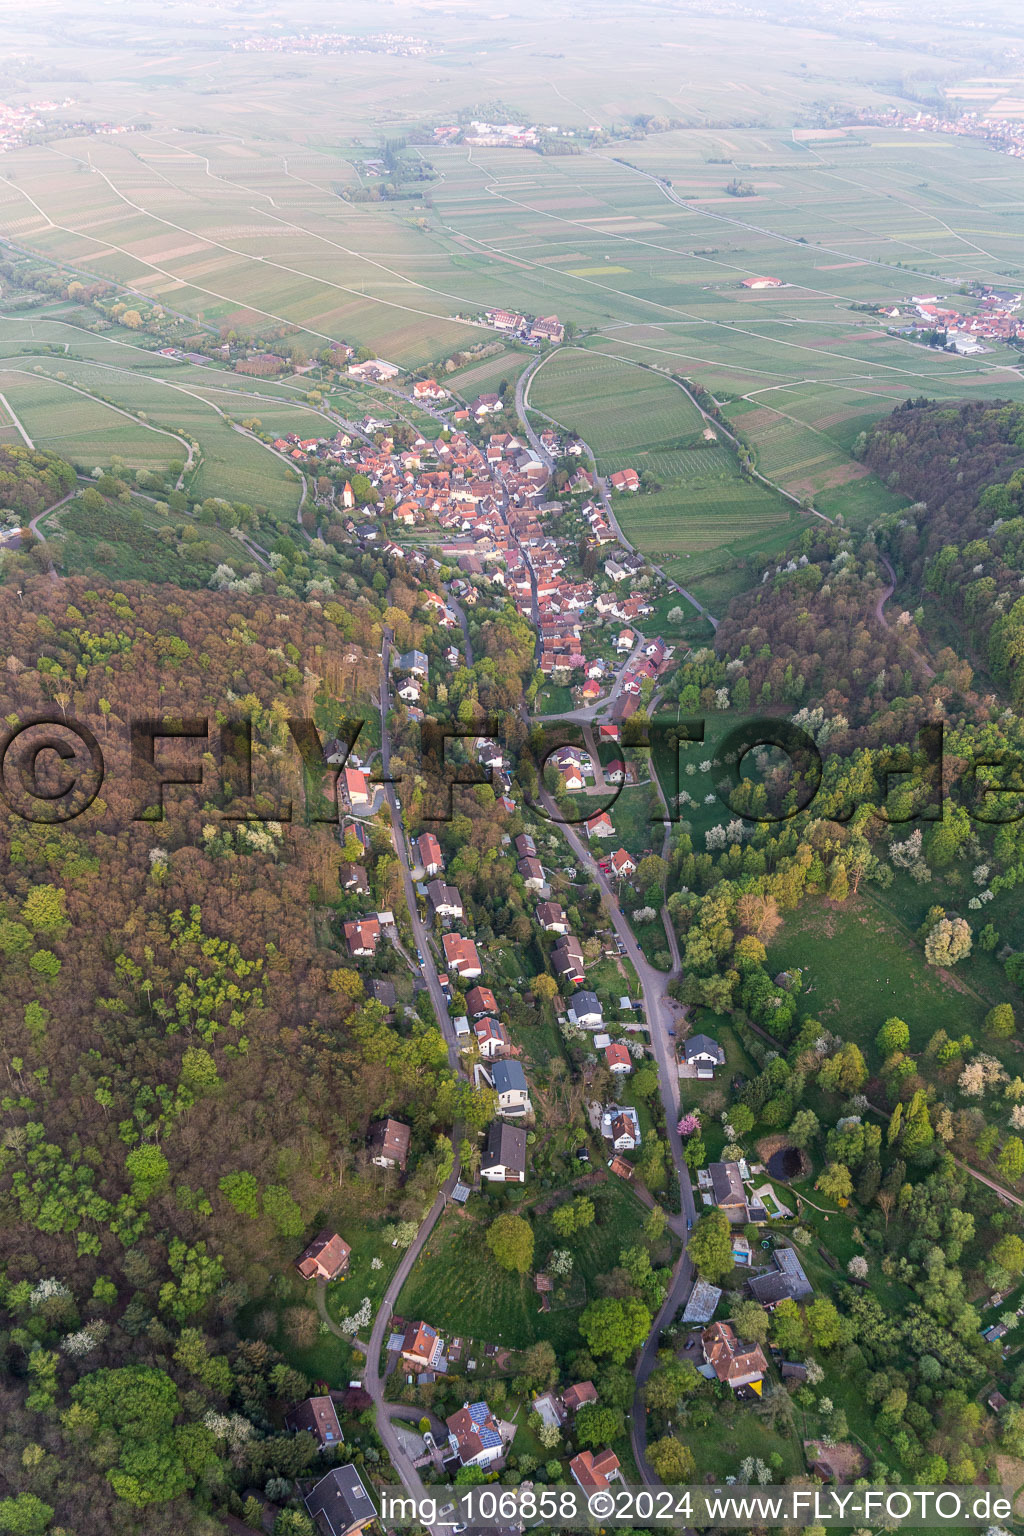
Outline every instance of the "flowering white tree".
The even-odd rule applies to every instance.
[[[904,842],[891,844],[889,851],[890,860],[895,867],[908,869],[920,859],[922,851],[923,835],[921,829],[916,829]]]
[[[574,1262],[572,1252],[567,1249],[557,1249],[552,1252],[548,1264],[548,1268],[552,1273],[561,1277],[566,1277],[571,1274]]]
[[[962,1071],[958,1080],[958,1086],[965,1095],[971,1097],[980,1097],[986,1092],[1008,1081],[1008,1075],[1000,1062],[992,1056],[982,1053],[971,1060]]]
[[[372,1318],[372,1305],[371,1300],[367,1295],[363,1300],[358,1310],[354,1313],[340,1318],[338,1324],[342,1331],[348,1334],[355,1334],[361,1329],[368,1327]]]
[[[71,1291],[64,1283],[55,1277],[39,1280],[28,1296],[30,1307],[34,1310],[48,1300],[70,1297]]]
[[[109,1325],[101,1320],[95,1320],[76,1332],[63,1337],[60,1345],[61,1351],[74,1359],[81,1359],[100,1346],[109,1333]]]

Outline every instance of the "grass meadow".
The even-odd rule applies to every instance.
[[[611,1178],[586,1190],[596,1203],[597,1220],[566,1244],[555,1236],[547,1213],[532,1216],[528,1208],[529,1188],[511,1190],[520,1213],[529,1216],[535,1235],[534,1269],[542,1269],[553,1246],[570,1246],[575,1257],[574,1273],[564,1300],[554,1297],[550,1312],[542,1312],[531,1275],[521,1276],[497,1266],[483,1240],[486,1228],[501,1207],[501,1195],[489,1191],[473,1198],[466,1209],[451,1209],[434,1230],[401,1293],[396,1310],[406,1318],[423,1317],[440,1330],[467,1336],[476,1340],[521,1348],[541,1339],[548,1339],[560,1350],[573,1345],[580,1314],[587,1302],[595,1298],[595,1277],[613,1268],[621,1250],[638,1240],[647,1211],[627,1185]]]

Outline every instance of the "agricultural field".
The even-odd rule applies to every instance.
[[[500,352],[469,364],[448,374],[442,374],[439,381],[443,386],[467,401],[482,393],[497,393],[504,382],[511,387],[522,372],[525,360],[521,351],[503,348]]]
[[[0,446],[24,446],[25,442],[23,434],[16,423],[11,409],[0,395]]]
[[[135,348],[113,351],[114,344],[105,341],[106,354],[117,361],[62,361],[41,349],[26,357],[24,343],[5,361],[0,357],[1,390],[36,444],[62,453],[86,473],[121,456],[132,468],[164,470],[171,464],[184,466],[190,441],[200,444],[193,470],[186,475],[185,489],[197,497],[216,496],[266,507],[273,516],[293,515],[299,500],[299,477],[263,445],[237,431],[224,416],[258,417],[269,430],[324,433],[325,421],[300,400],[291,401],[279,391],[265,395],[235,386],[231,375],[173,363]],[[5,327],[0,322],[0,347],[5,339]]]
[[[6,396],[35,445],[58,452],[85,472],[118,456],[139,469],[164,470],[173,461],[183,462],[186,450],[176,436],[133,420],[131,416],[59,381],[36,376],[30,372],[0,367],[0,391]]]
[[[631,450],[663,444],[666,449],[675,448],[699,434],[703,424],[699,413],[681,390],[663,377],[601,355],[573,348],[562,348],[543,362],[530,381],[529,401],[533,408],[568,429],[578,432],[596,454],[600,472],[609,472],[606,456],[615,454],[619,460]]]
[[[800,528],[801,514],[758,484],[742,480],[737,476],[718,475],[679,484],[652,494],[617,497],[614,510],[626,537],[675,579],[710,603],[712,592],[703,586],[701,578],[746,557],[756,562],[770,557]]]

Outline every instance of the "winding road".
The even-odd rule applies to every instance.
[[[667,996],[671,974],[657,970],[645,957],[621,908],[612,884],[574,828],[558,819],[558,823],[577,861],[587,869],[597,883],[616,934],[639,979],[654,1059],[658,1068],[660,1094],[665,1113],[667,1140],[680,1193],[681,1215],[668,1218],[670,1226],[684,1242],[665,1301],[653,1323],[635,1368],[636,1391],[630,1425],[631,1441],[637,1467],[646,1482],[658,1481],[646,1460],[646,1411],[640,1394],[645,1381],[656,1364],[659,1336],[688,1296],[694,1275],[686,1249],[686,1235],[697,1214],[690,1174],[684,1158],[682,1140],[677,1129],[679,1114],[679,1081],[674,1039],[668,1034],[686,1017],[686,1009]],[[554,801],[545,791],[540,798],[550,815],[560,817]]]
[[[380,1368],[380,1360],[398,1297],[421,1252],[445,1208],[460,1174],[456,1128],[452,1133],[453,1168],[391,1278],[377,1311],[367,1346],[364,1385],[374,1404],[378,1432],[397,1475],[409,1496],[421,1500],[430,1497],[410,1456],[405,1451],[391,1421],[391,1413],[402,1416],[403,1410],[386,1402]],[[415,942],[424,958],[422,973],[448,1049],[449,1065],[464,1077],[455,1033],[444,994],[430,956],[427,932],[419,912],[399,804],[394,783],[390,782],[391,762],[391,743],[388,719],[391,705],[390,682],[390,654],[394,636],[385,630],[382,647],[379,699],[381,727],[381,777],[391,820],[393,844],[400,863],[407,908]],[[318,1295],[318,1309],[332,1332],[347,1338],[326,1313],[326,1298]],[[438,1536],[450,1536],[450,1528],[434,1526],[429,1529]]]

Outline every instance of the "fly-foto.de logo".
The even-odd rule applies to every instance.
[[[287,741],[303,769],[307,792],[300,810],[259,775],[267,763],[250,717],[135,715],[99,740],[109,723],[43,712],[9,720],[0,742],[0,793],[12,814],[28,822],[55,824],[73,821],[93,806],[112,768],[125,775],[131,821],[162,822],[189,791],[230,820],[336,822],[353,773],[366,782],[360,809],[377,808],[405,780],[411,738],[422,821],[451,821],[457,792],[485,783],[545,819],[571,828],[610,811],[636,774],[625,763],[645,762],[661,788],[660,804],[650,821],[677,823],[696,802],[681,785],[681,763],[686,747],[706,741],[704,719],[627,721],[585,796],[566,794],[565,753],[581,754],[572,720],[537,723],[514,746],[504,742],[501,720],[480,718],[470,723],[427,719],[403,739],[403,769],[363,771],[356,751],[369,721],[358,716],[339,721],[327,743],[312,718],[287,717]],[[810,734],[787,719],[768,717],[743,720],[716,742],[713,761],[702,763],[710,786],[705,797],[751,825],[786,822],[813,808],[825,818],[845,824],[865,809],[889,823],[942,820],[950,801],[980,823],[1000,824],[1024,818],[1024,756],[997,748],[972,762],[946,762],[942,721],[922,725],[912,741],[873,750],[854,788],[838,754],[823,753]]]

